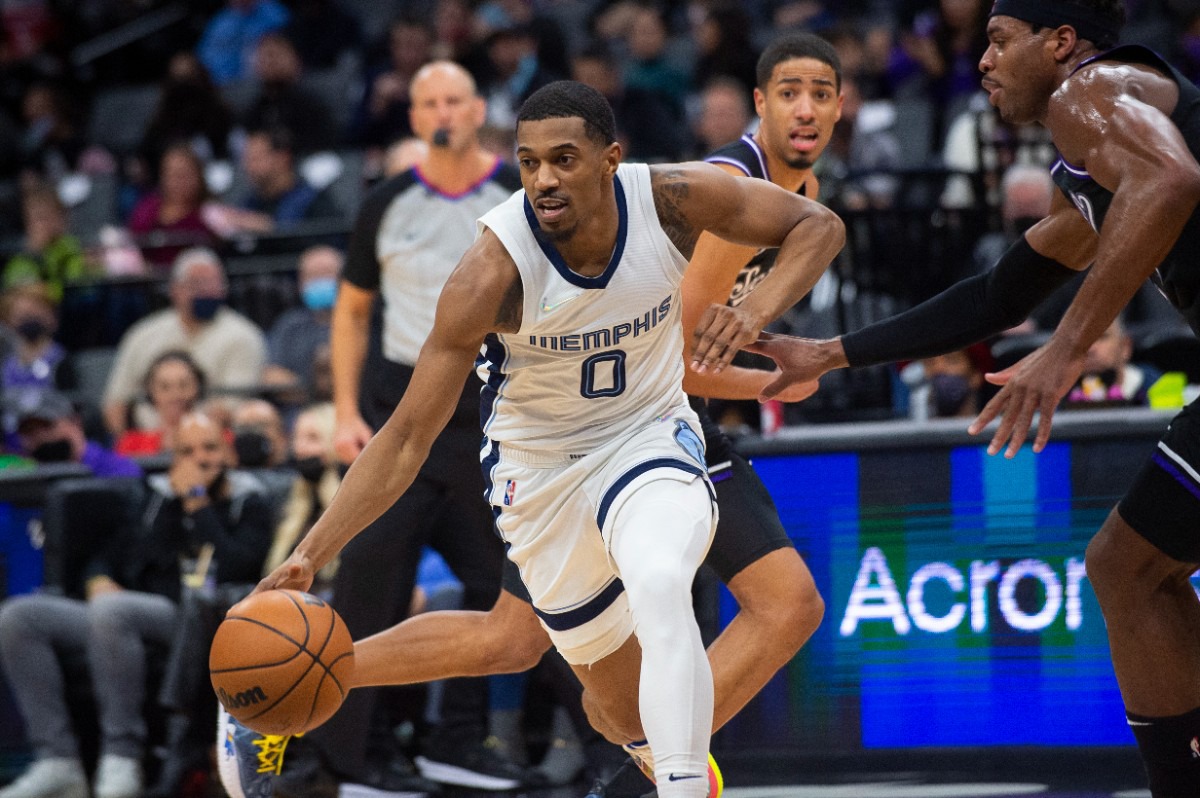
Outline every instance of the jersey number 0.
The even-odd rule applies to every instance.
[[[625,352],[621,350],[611,350],[591,356],[584,360],[581,366],[581,380],[580,391],[582,396],[589,399],[619,396],[626,388]]]

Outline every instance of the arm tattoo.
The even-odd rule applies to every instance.
[[[520,277],[517,273],[506,290],[498,308],[494,323],[498,332],[505,333],[513,333],[520,329],[523,316],[523,291]]]
[[[681,208],[682,203],[688,198],[691,189],[683,171],[675,168],[660,169],[651,168],[652,188],[657,213],[662,228],[681,254],[690,259],[699,233]]]

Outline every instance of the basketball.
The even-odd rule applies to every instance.
[[[348,690],[347,680],[354,667],[353,641],[342,619],[327,602],[311,594],[294,590],[271,590],[254,594],[232,607],[218,628],[211,647],[209,663],[211,681],[218,698],[228,713],[249,728],[262,734],[291,735],[311,730],[325,721],[339,708]]]

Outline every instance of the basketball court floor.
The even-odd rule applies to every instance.
[[[915,757],[921,770],[901,768],[881,769],[878,762],[870,763],[871,771],[857,772],[844,761],[828,763],[828,767],[808,759],[800,763],[792,756],[749,752],[727,753],[722,765],[726,786],[723,798],[1021,798],[1032,795],[1041,798],[1150,798],[1136,753],[1129,747],[1110,751],[1066,752],[1060,755],[1047,750],[998,754],[979,749],[977,766],[972,767],[970,752],[955,750],[943,767],[931,765],[930,752],[921,752]],[[515,798],[584,798],[585,791],[578,786],[527,792]],[[441,798],[496,798],[504,794],[452,789],[441,794]]]
[[[801,783],[752,786],[727,786],[723,798],[1022,798],[1029,795],[1044,798],[1150,798],[1150,792],[1135,781],[1124,787],[1086,787],[1070,786],[1066,780],[1028,779],[972,779],[970,774],[956,774],[949,776],[910,773],[849,779],[805,780]],[[583,791],[576,787],[537,791],[524,794],[520,798],[583,798]],[[503,793],[459,792],[452,789],[441,794],[447,798],[494,798]]]
[[[827,762],[793,756],[745,751],[717,753],[726,780],[725,798],[1018,798],[1029,795],[1044,798],[1150,798],[1139,759],[1132,747],[1057,752],[1052,749],[994,751],[957,749],[942,755],[935,751],[900,752],[862,763],[850,756]]]
[[[726,777],[725,798],[1017,798],[1021,796],[1040,796],[1044,798],[1150,798],[1140,764],[1132,749],[1120,749],[1111,753],[1066,754],[1060,760],[1051,752],[1040,751],[1029,754],[999,755],[981,751],[977,765],[972,767],[970,752],[956,751],[942,767],[930,762],[930,754],[924,752],[915,768],[895,767],[858,773],[842,764],[826,772],[809,761],[799,768],[789,764],[773,769],[765,760],[757,770],[752,759],[735,759],[722,767]]]

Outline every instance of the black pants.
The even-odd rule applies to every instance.
[[[388,511],[343,548],[333,587],[333,602],[355,641],[399,623],[407,616],[423,545],[436,549],[464,586],[464,610],[490,610],[498,596],[504,559],[503,543],[494,532],[492,510],[483,497],[484,486],[478,457],[482,436],[477,414],[479,382],[472,376],[460,399],[460,410],[433,445],[429,458],[409,490]],[[380,688],[352,690],[341,708],[328,722],[309,735],[344,775],[353,777],[363,766]],[[486,678],[448,679],[443,697],[440,734],[484,738],[489,697]],[[377,430],[396,407],[412,372],[405,366],[372,360],[364,370],[363,415],[368,424]]]

